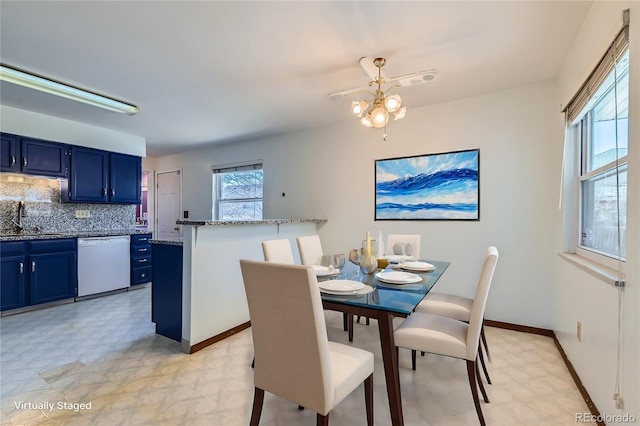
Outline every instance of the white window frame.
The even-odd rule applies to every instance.
[[[262,170],[262,160],[255,160],[255,161],[243,163],[230,164],[212,167],[214,186],[212,216],[214,220],[231,220],[220,218],[221,204],[228,202],[253,202],[258,201],[262,202],[264,207],[264,189],[261,197],[240,198],[226,199],[222,197],[222,174],[234,172],[246,172],[258,170]],[[256,220],[260,220],[264,217],[262,215],[260,218],[256,218]]]

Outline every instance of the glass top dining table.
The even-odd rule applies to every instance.
[[[375,275],[382,270],[369,274],[363,273],[359,267],[347,261],[339,273],[330,277],[318,277],[319,282],[328,279],[344,279],[358,281],[370,286],[373,290],[365,294],[337,295],[321,293],[324,309],[337,311],[345,313],[345,327],[349,332],[349,340],[353,341],[353,314],[377,320],[391,417],[391,425],[396,426],[404,425],[400,388],[398,364],[393,332],[393,317],[406,317],[412,313],[415,308],[436,283],[449,266],[451,262],[425,260],[435,266],[434,270],[427,272],[410,271],[421,277],[421,281],[410,284],[390,284],[379,281]],[[392,271],[395,265],[391,264],[384,271]]]

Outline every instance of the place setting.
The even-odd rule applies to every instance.
[[[359,297],[373,291],[372,287],[357,281],[342,279],[336,279],[327,281],[317,282],[321,293],[327,294],[333,296],[354,296]]]

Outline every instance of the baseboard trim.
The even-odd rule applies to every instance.
[[[561,345],[554,331],[552,330],[521,325],[484,319],[484,325],[499,328],[551,337],[563,360],[574,382],[585,402],[591,414],[596,418],[602,418],[600,413],[587,391]],[[603,421],[597,422],[598,426],[607,426]]]
[[[246,322],[226,331],[196,344],[190,347],[189,353],[192,354],[222,340],[240,332],[250,327],[250,321]]]

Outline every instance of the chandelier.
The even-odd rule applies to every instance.
[[[402,107],[402,98],[397,94],[387,95],[387,93],[393,86],[385,91],[380,87],[386,82],[381,74],[381,69],[387,61],[383,58],[375,58],[373,62],[378,69],[378,76],[373,80],[368,83],[370,87],[377,84],[375,93],[370,92],[374,97],[371,104],[365,100],[357,101],[353,101],[350,108],[356,117],[360,118],[360,122],[363,126],[367,127],[384,128],[388,123],[391,115],[393,115],[395,121],[402,119],[406,113],[406,107]]]

